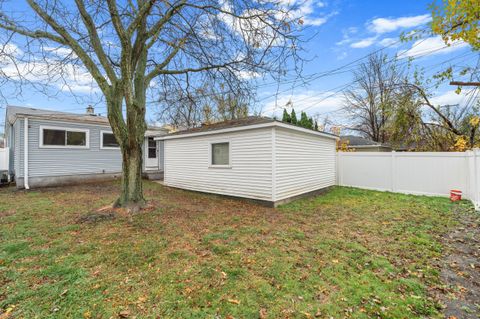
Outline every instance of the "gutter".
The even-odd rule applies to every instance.
[[[28,190],[29,189],[30,189],[29,185],[28,174],[29,167],[28,166],[28,139],[28,119],[26,116],[24,119],[24,188]]]

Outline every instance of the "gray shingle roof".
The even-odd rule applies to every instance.
[[[107,117],[95,115],[81,114],[65,112],[49,110],[27,107],[13,106],[9,105],[6,110],[6,114],[7,120],[11,123],[15,120],[16,116],[22,115],[31,116],[54,119],[63,119],[79,121],[94,122],[101,124],[109,124]]]
[[[278,122],[276,123],[282,123],[286,125],[299,128],[298,126],[288,123],[283,122],[269,117],[255,116],[249,116],[244,118],[223,121],[210,124],[206,124],[201,126],[172,133],[168,134],[168,136],[185,135],[187,134],[202,133],[220,130],[225,129],[255,125],[262,124]],[[312,132],[316,132],[320,133],[334,137],[338,137],[335,135],[327,132],[323,132],[311,130]]]
[[[271,118],[266,117],[252,116],[247,117],[239,119],[230,120],[209,124],[205,124],[199,127],[192,128],[171,133],[168,135],[179,135],[196,133],[213,131],[218,130],[229,128],[237,127],[274,122],[276,121]]]
[[[340,139],[342,142],[347,141],[349,141],[348,145],[351,146],[389,146],[369,139],[358,136],[352,135],[344,135],[346,136],[341,136]]]
[[[29,116],[38,117],[55,120],[65,120],[79,122],[84,122],[107,125],[110,126],[108,118],[104,116],[74,113],[57,111],[41,109],[29,107],[13,106],[9,105],[6,109],[6,121],[10,123],[14,122],[17,116]],[[168,130],[157,127],[149,126],[148,129],[149,131],[166,131]],[[155,135],[151,132],[150,132],[150,135]]]

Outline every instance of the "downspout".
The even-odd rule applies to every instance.
[[[28,144],[28,119],[26,116],[24,119],[24,188],[28,190],[29,189],[30,189],[29,185],[28,176],[28,149],[29,149]]]

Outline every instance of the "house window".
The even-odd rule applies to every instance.
[[[44,129],[43,132],[43,145],[50,146],[65,146],[66,142],[66,135],[64,130]]]
[[[74,129],[51,127],[40,127],[41,134],[40,147],[58,147],[81,148],[88,148],[88,130],[78,129]]]
[[[156,150],[156,142],[153,137],[148,137],[148,158],[155,158],[157,157]]]
[[[221,143],[212,143],[211,146],[211,164],[214,165],[221,165],[225,166],[229,165],[229,142],[223,142]]]
[[[112,132],[101,131],[101,148],[119,148],[119,144],[116,139],[116,138]]]

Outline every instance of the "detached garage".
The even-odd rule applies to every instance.
[[[336,142],[337,136],[304,128],[263,117],[247,117],[249,118],[216,123],[155,138],[164,141],[164,183],[168,186],[203,192],[246,198],[261,201],[273,206],[287,202],[299,196],[318,191],[334,185],[336,176]]]

